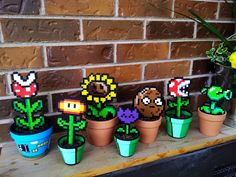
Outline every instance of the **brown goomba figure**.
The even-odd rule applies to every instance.
[[[145,117],[156,117],[156,118],[160,117],[164,109],[164,104],[161,93],[155,88],[144,88],[142,91],[137,94],[134,100],[134,107],[137,108],[140,114]]]

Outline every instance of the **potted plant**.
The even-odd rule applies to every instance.
[[[65,114],[69,114],[67,120],[60,117],[57,120],[58,125],[63,128],[67,130],[67,135],[60,137],[57,143],[59,149],[62,155],[64,162],[68,165],[74,165],[80,162],[82,158],[84,150],[85,144],[85,140],[84,136],[76,134],[75,135],[75,131],[79,131],[85,129],[86,125],[86,121],[81,119],[82,120],[76,121],[75,116],[76,115],[80,115],[86,112],[86,106],[79,100],[63,99],[65,100],[61,100],[58,104],[58,107],[61,112]]]
[[[189,104],[189,93],[187,90],[190,84],[190,80],[189,79],[179,78],[173,78],[175,79],[171,79],[168,83],[168,87],[169,95],[177,99],[176,100],[176,101],[169,100],[168,103],[168,108],[165,112],[165,116],[167,125],[167,131],[168,135],[174,138],[184,138],[187,134],[189,127],[189,126],[192,121],[192,113],[186,109],[181,108],[184,106],[188,106]],[[184,99],[181,97],[185,97]]]
[[[208,136],[216,136],[219,132],[221,128],[222,124],[226,117],[227,112],[222,108],[216,105],[221,100],[225,99],[226,100],[230,100],[232,97],[232,92],[229,90],[223,90],[221,87],[217,86],[212,86],[209,88],[205,88],[207,87],[202,88],[201,93],[206,94],[209,100],[210,101],[201,106],[198,110],[198,115],[200,123],[200,132],[205,135]]]
[[[112,142],[114,131],[116,126],[118,122],[116,115],[116,111],[115,107],[107,104],[111,100],[117,97],[116,96],[117,83],[114,82],[114,79],[106,74],[92,74],[85,78],[81,84],[82,90],[81,95],[85,97],[87,102],[87,106],[86,119],[88,124],[86,130],[88,141],[92,144],[99,147],[107,145]]]
[[[119,154],[124,157],[129,157],[133,155],[134,155],[139,139],[139,132],[136,128],[131,125],[131,123],[133,123],[138,119],[139,115],[137,109],[134,109],[132,110],[128,108],[127,109],[123,109],[120,107],[119,107],[117,115],[120,121],[124,123],[123,125],[118,126],[118,127],[115,132],[114,137],[114,139],[116,143]]]
[[[14,110],[20,113],[21,115],[15,117],[13,123],[10,128],[10,135],[14,140],[18,149],[22,156],[29,158],[35,158],[44,155],[48,151],[50,143],[50,139],[52,131],[52,123],[44,118],[41,114],[36,116],[35,114],[40,112],[43,107],[43,102],[39,99],[35,101],[32,101],[32,98],[36,96],[38,89],[38,85],[36,82],[37,75],[34,71],[30,71],[26,77],[27,78],[23,78],[18,72],[14,72],[11,76],[12,76],[12,80],[11,87],[13,92],[16,97],[22,100],[14,100],[12,103]]]
[[[138,111],[140,116],[138,120],[135,122],[135,126],[136,126],[140,133],[140,142],[147,144],[153,143],[155,141],[160,125],[161,125],[162,117],[161,115],[164,109],[164,102],[162,96],[162,94],[155,88],[147,88],[149,87],[145,88],[137,94],[134,100],[134,106]]]

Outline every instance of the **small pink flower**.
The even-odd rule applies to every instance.
[[[28,98],[34,95],[36,95],[37,91],[37,83],[35,82],[36,78],[36,73],[34,71],[30,71],[26,78],[27,79],[23,79],[23,78],[18,72],[14,72],[12,75],[12,79],[13,81],[11,85],[14,95],[20,98]]]

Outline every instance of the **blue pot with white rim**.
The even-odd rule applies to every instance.
[[[45,125],[45,126],[38,130],[28,132],[26,131],[20,131],[15,124],[15,123],[11,125],[10,130],[10,135],[13,140],[14,140],[17,147],[22,156],[28,158],[37,158],[44,155],[48,152],[50,144],[50,140],[53,129],[52,123],[51,121],[47,121]]]

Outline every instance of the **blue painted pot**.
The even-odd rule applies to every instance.
[[[59,150],[63,158],[65,164],[69,165],[73,165],[78,164],[81,160],[82,159],[85,146],[85,140],[84,136],[80,135],[75,135],[75,137],[74,137],[77,142],[81,142],[80,143],[79,145],[75,145],[71,147],[65,145],[69,145],[67,143],[67,136],[65,135],[60,138],[57,143]]]
[[[15,124],[13,124],[10,128],[10,134],[13,140],[14,140],[17,147],[22,156],[26,157],[27,158],[36,158],[42,156],[47,153],[50,143],[50,138],[52,133],[53,127],[51,122],[50,121],[50,125],[44,129],[41,130],[35,133],[28,134],[26,133],[20,133],[15,130]]]

